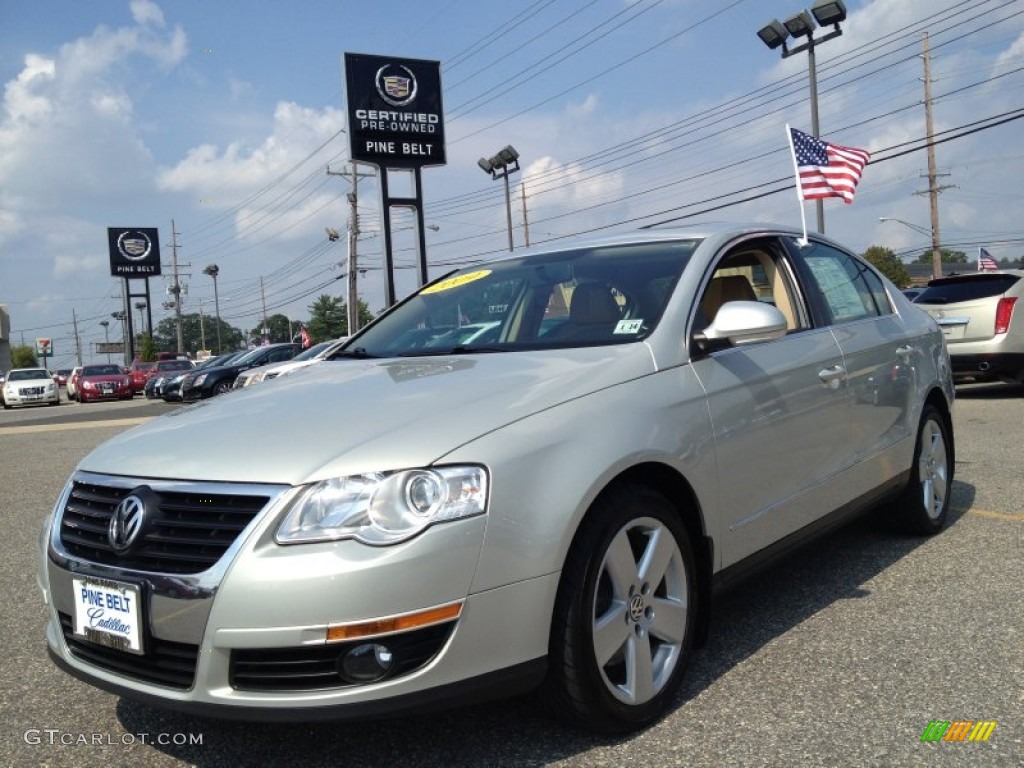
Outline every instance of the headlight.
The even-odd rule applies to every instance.
[[[294,502],[275,534],[278,543],[287,544],[352,538],[370,545],[388,545],[411,539],[431,525],[486,513],[487,473],[482,467],[456,466],[431,469],[404,470],[389,474],[377,473],[329,479],[308,486]]]
[[[207,374],[198,375],[193,383],[194,386],[201,386],[207,378]]]

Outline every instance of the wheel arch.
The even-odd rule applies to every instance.
[[[955,473],[955,442],[954,427],[950,403],[940,388],[934,387],[929,393],[925,401],[925,405],[930,405],[936,408],[943,417],[945,427],[949,436],[950,467]]]
[[[597,500],[615,488],[627,485],[639,485],[655,490],[665,497],[676,511],[684,525],[693,545],[697,578],[697,617],[694,640],[696,647],[703,647],[706,642],[710,623],[714,549],[713,538],[707,533],[707,527],[699,500],[692,486],[686,478],[674,468],[660,462],[647,462],[627,468],[611,479],[594,499],[590,507],[580,520],[573,538],[574,541]]]

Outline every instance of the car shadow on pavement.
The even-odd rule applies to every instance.
[[[151,744],[157,749],[185,763],[197,766],[231,765],[235,768],[283,764],[310,766],[482,766],[543,766],[604,746],[611,746],[644,736],[604,737],[569,729],[548,714],[534,694],[514,699],[394,720],[312,724],[244,723],[203,718],[161,710],[125,699],[118,701],[117,716],[127,733],[202,734],[202,744]],[[715,602],[708,644],[694,653],[679,698],[667,717],[677,719],[691,701],[736,666],[822,610],[839,601],[860,598],[871,593],[862,586],[929,539],[890,532],[870,514],[802,548],[722,596]],[[955,525],[974,500],[974,486],[955,481],[949,525]]]

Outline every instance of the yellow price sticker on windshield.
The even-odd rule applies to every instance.
[[[480,270],[473,272],[454,276],[443,280],[422,290],[420,293],[425,294],[435,293],[451,289],[480,279],[490,274],[492,270]]]

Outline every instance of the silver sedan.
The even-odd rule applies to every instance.
[[[167,415],[107,442],[81,461],[47,520],[41,541],[39,581],[49,615],[47,641],[52,659],[69,674],[125,696],[196,713],[255,720],[358,718],[397,714],[536,688],[553,712],[580,726],[610,732],[643,727],[672,707],[693,648],[706,639],[713,592],[808,538],[872,508],[915,534],[937,534],[947,518],[954,464],[951,366],[940,329],[867,263],[828,238],[757,225],[639,233],[537,248],[459,270],[424,287],[372,323],[327,360],[274,382]],[[489,329],[485,335],[458,333],[470,325]]]

